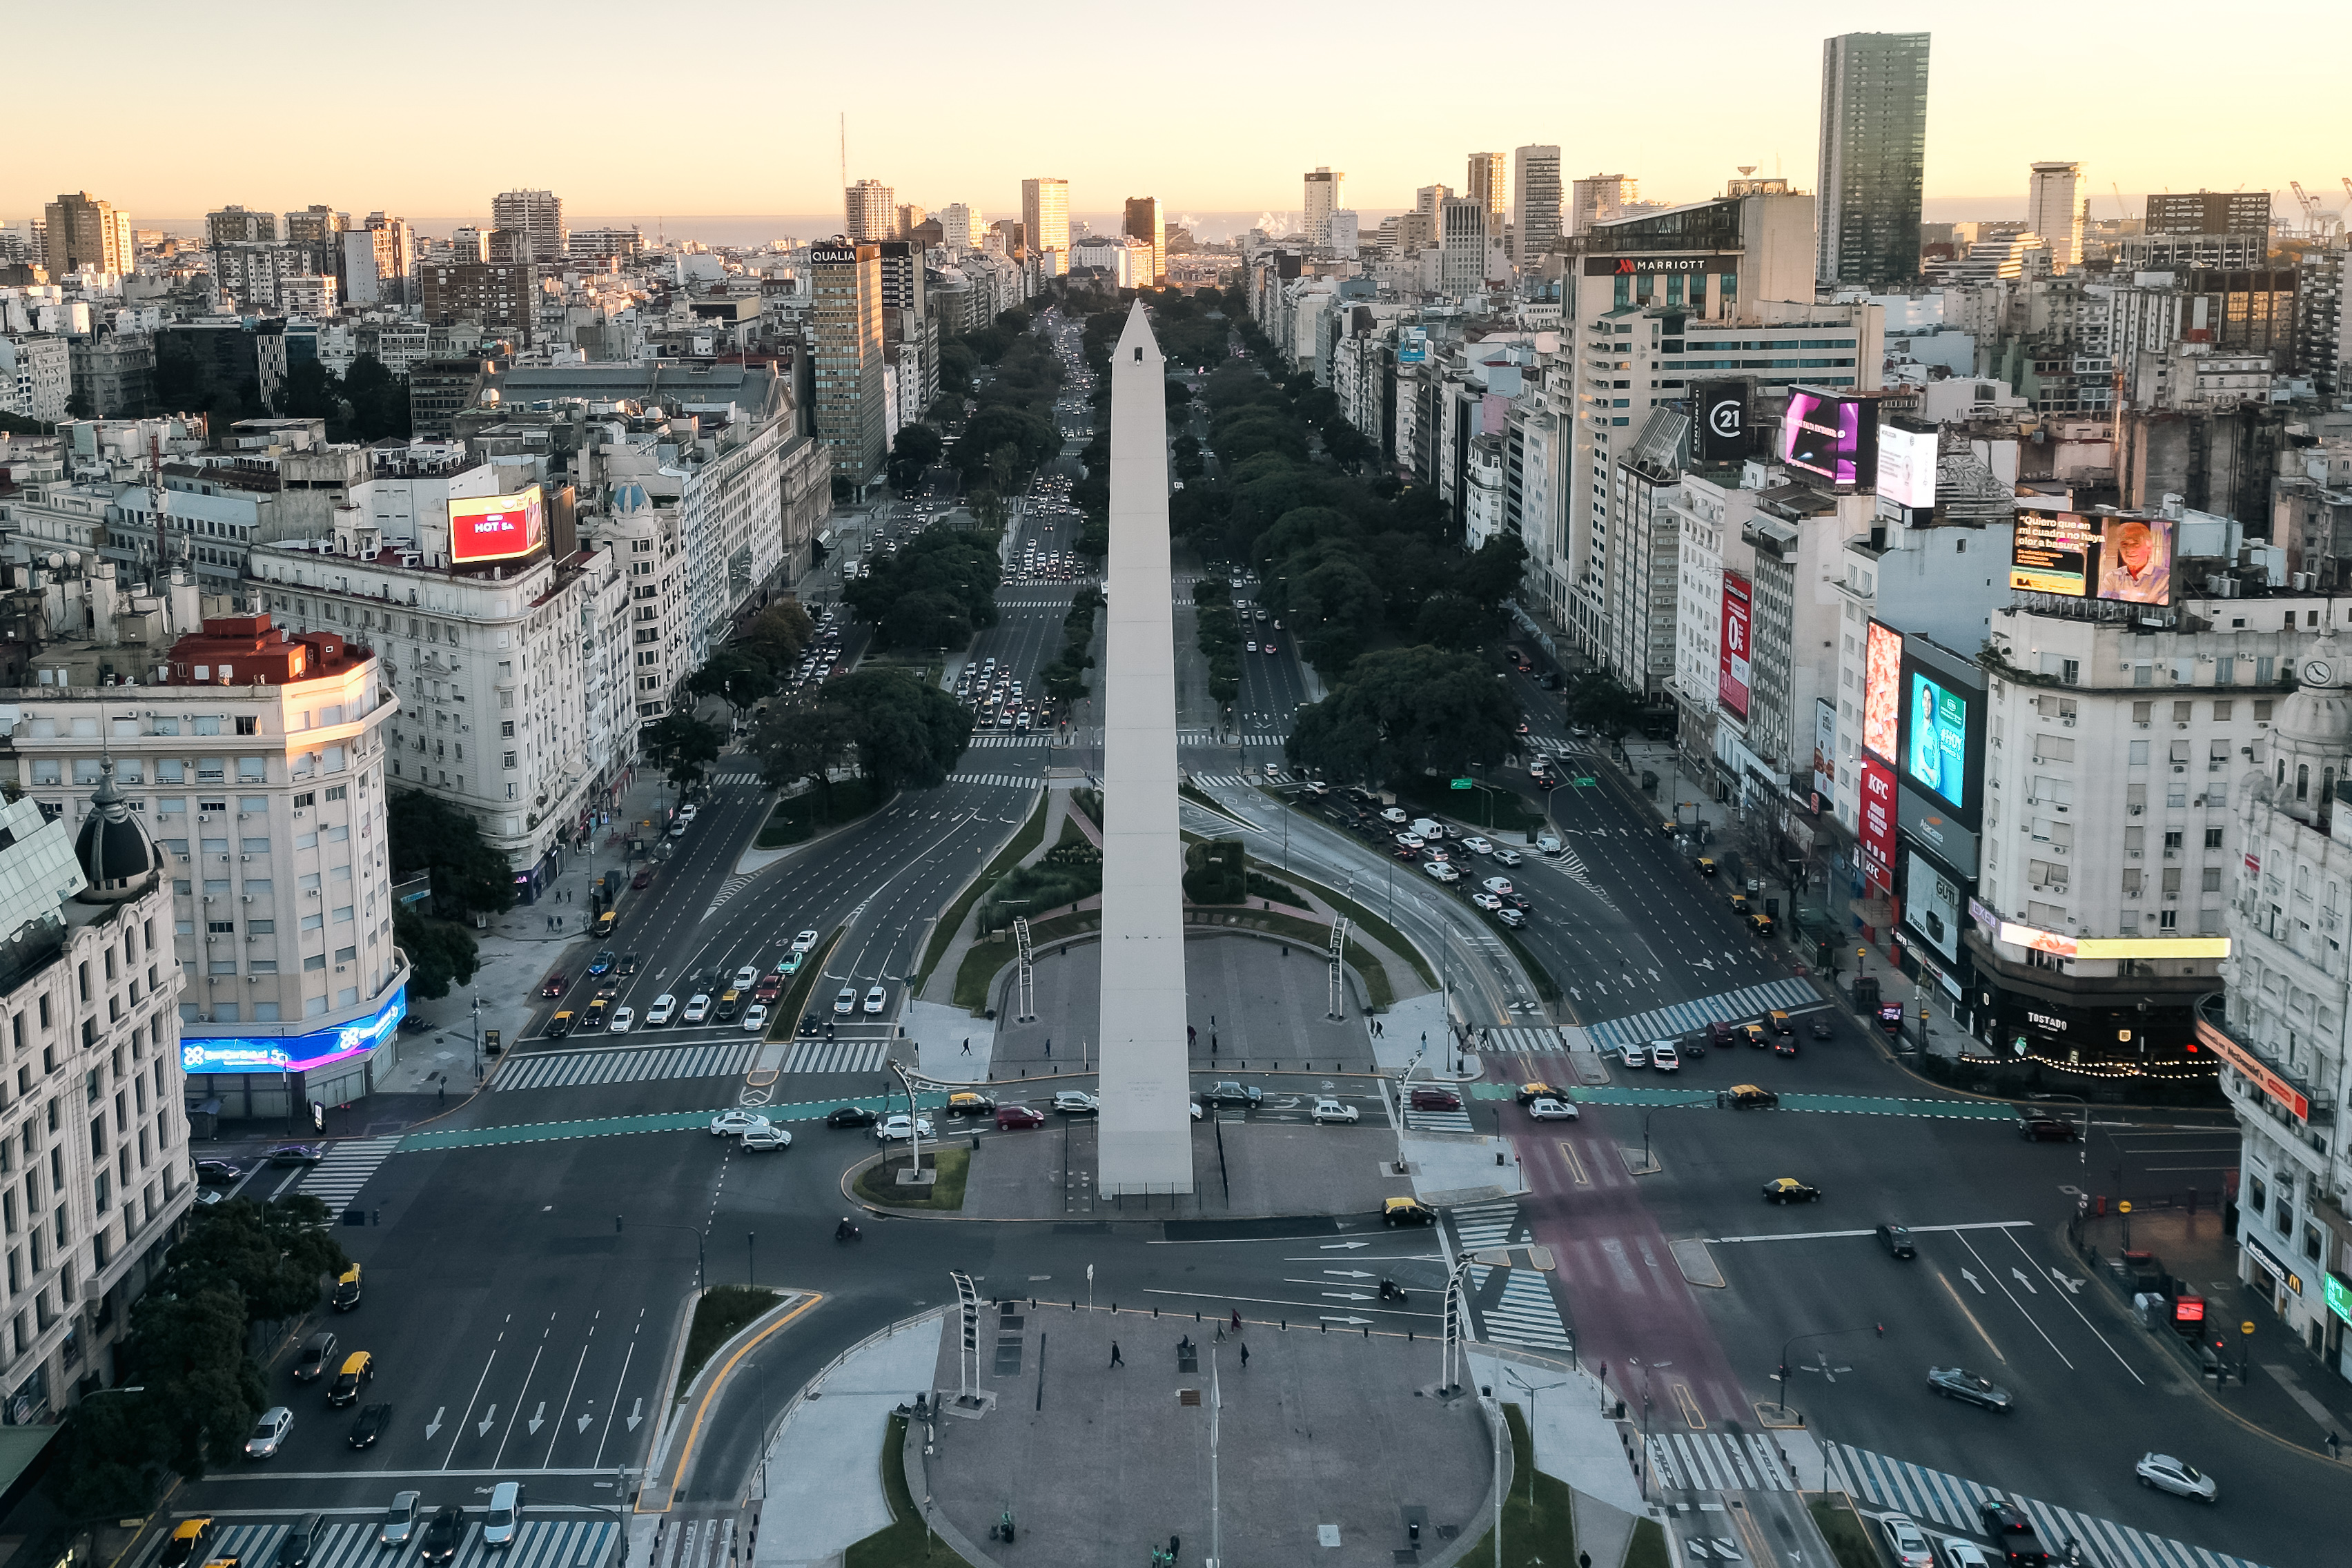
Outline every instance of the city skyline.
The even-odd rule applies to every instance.
[[[929,119],[848,108],[848,180],[874,178],[929,206],[966,200],[994,215],[1018,209],[1020,180],[1047,170],[1070,181],[1073,212],[1111,211],[1132,190],[1155,190],[1171,211],[1296,207],[1298,171],[1324,164],[1349,172],[1348,204],[1360,210],[1407,208],[1417,185],[1458,180],[1466,152],[1558,142],[1565,175],[1621,167],[1642,178],[1645,196],[1677,202],[1715,195],[1744,163],[1809,186],[1813,179],[1822,37],[1843,31],[1924,28],[1934,34],[1937,68],[1927,111],[1926,187],[1931,216],[1937,201],[2023,199],[2032,162],[2080,160],[2095,219],[2114,216],[2112,184],[2128,192],[2341,186],[2322,155],[2333,129],[2324,48],[2278,54],[2252,36],[2208,40],[2199,59],[2218,79],[2257,70],[2269,86],[2260,126],[2150,114],[2123,132],[2114,105],[2078,88],[2085,62],[2119,82],[2163,79],[2178,34],[2157,21],[2124,37],[2089,16],[2047,18],[2037,50],[2021,54],[2005,30],[1850,3],[1811,14],[1803,29],[1757,29],[1727,5],[1704,4],[1691,19],[1699,32],[1738,35],[1747,79],[1719,104],[1677,105],[1676,135],[1654,135],[1654,111],[1635,84],[1564,82],[1552,104],[1519,97],[1505,110],[1397,114],[1395,102],[1314,98],[1315,110],[1272,118],[1216,42],[1154,37],[1150,56],[1163,79],[1187,82],[1184,104],[1165,135],[1073,137],[1051,103],[1003,100],[941,139]],[[140,118],[91,120],[68,151],[0,173],[0,221],[23,222],[62,191],[88,189],[134,215],[189,216],[235,200],[284,209],[323,199],[353,209],[488,215],[492,195],[522,185],[553,189],[580,215],[674,208],[686,215],[838,213],[843,175],[836,103],[782,118],[748,93],[739,103],[687,73],[638,89],[630,113],[644,124],[675,110],[715,141],[761,144],[759,157],[678,166],[656,139],[583,135],[522,152],[509,139],[482,137],[475,83],[438,68],[433,28],[413,35],[366,33],[369,62],[415,85],[399,131],[356,145],[328,137],[288,146],[284,121],[266,96],[232,100],[215,130],[224,142],[267,141],[274,151],[249,176],[187,174],[153,156]],[[125,57],[111,81],[127,101],[166,100],[181,72],[312,64],[354,20],[279,39],[232,41],[186,15],[142,0],[118,19],[152,44]],[[1095,42],[974,43],[960,63],[977,78],[993,62],[1085,83],[1109,54]],[[588,22],[615,6],[465,14],[479,47],[528,49],[559,16]],[[79,123],[83,96],[61,79],[21,83],[18,112],[30,122]],[[822,57],[849,24],[815,17],[793,47]],[[741,21],[748,50],[784,22],[751,6],[720,6]],[[2291,3],[2278,28],[2336,25],[2333,8]],[[1301,18],[1266,22],[1272,47],[1310,26]],[[901,6],[912,20],[934,8]]]

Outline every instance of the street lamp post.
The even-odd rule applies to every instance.
[[[1790,1373],[1788,1355],[1794,1344],[1808,1340],[1871,1331],[1864,1326],[1828,1331],[1819,1331],[1793,1335],[1784,1342],[1776,1378],[1781,1384],[1780,1406],[1784,1417],[1794,1410],[1788,1403]]]
[[[1537,1396],[1542,1392],[1566,1386],[1565,1380],[1539,1385],[1529,1384],[1512,1369],[1505,1366],[1503,1373],[1527,1394],[1528,1405],[1528,1421],[1532,1447],[1536,1432],[1535,1415]],[[1534,1505],[1534,1482],[1536,1468],[1532,1463],[1529,1468],[1528,1487],[1528,1501],[1531,1510]]]

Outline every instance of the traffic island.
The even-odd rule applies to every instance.
[[[1094,1186],[1099,1136],[1093,1117],[1055,1115],[1033,1131],[988,1134],[972,1160],[962,1201],[967,1216],[994,1219],[1256,1217],[1372,1214],[1386,1197],[1412,1194],[1412,1180],[1390,1170],[1397,1138],[1381,1121],[1328,1126],[1303,1121],[1255,1121],[1234,1110],[1206,1118],[1192,1126],[1193,1192],[1097,1195]],[[1304,1080],[1296,1093],[1281,1079],[1257,1079],[1269,1102],[1293,1103],[1318,1091],[1320,1079]],[[904,1199],[882,1198],[877,1206],[907,1206]],[[882,1178],[877,1190],[889,1191],[890,1178]],[[1042,1110],[1048,1103],[1042,1095],[1032,1102]]]
[[[1023,1300],[982,1304],[975,1329],[979,1386],[995,1397],[994,1408],[976,1419],[918,1418],[906,1448],[910,1495],[929,1497],[934,1516],[970,1561],[1047,1568],[1098,1568],[1103,1563],[1142,1563],[1176,1538],[1179,1562],[1315,1563],[1328,1568],[1449,1568],[1491,1529],[1497,1436],[1481,1399],[1433,1397],[1440,1366],[1437,1342],[1253,1321],[1238,1335],[1214,1313],[1094,1310]],[[961,1386],[962,1334],[943,1335],[933,1388],[952,1407]],[[1014,1540],[1003,1542],[1000,1526],[1010,1517]]]
[[[917,1170],[903,1149],[872,1157],[851,1178],[850,1188],[856,1199],[877,1208],[927,1212],[951,1212],[962,1209],[973,1152],[960,1145],[926,1146],[922,1152],[920,1170]]]

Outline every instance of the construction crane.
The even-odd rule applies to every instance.
[[[2305,234],[2311,238],[2324,241],[2329,239],[2341,227],[2344,221],[2342,215],[2324,209],[2315,198],[2310,195],[2300,184],[2299,180],[2290,180],[2290,186],[2296,201],[2305,215]]]

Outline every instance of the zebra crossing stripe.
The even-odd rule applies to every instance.
[[[1492,1030],[1493,1038],[1506,1050],[1525,1054],[1559,1054],[1568,1049],[1567,1044],[1557,1029],[1542,1026],[1509,1026]]]
[[[1776,1008],[1784,1009],[1818,1005],[1822,1000],[1818,992],[1807,982],[1790,977],[1589,1026],[1588,1034],[1597,1049],[1609,1049],[1624,1044],[1684,1033],[1714,1022],[1756,1016]]]
[[[788,1055],[782,1070],[788,1073],[866,1072],[879,1070],[887,1056],[889,1040],[869,1041],[815,1041],[796,1043]]]
[[[398,1136],[347,1141],[332,1145],[322,1161],[305,1176],[298,1188],[302,1194],[321,1199],[331,1207],[349,1202],[402,1141]]]
[[[1470,1133],[1474,1131],[1467,1110],[1438,1111],[1419,1111],[1408,1110],[1405,1114],[1406,1127],[1411,1131],[1453,1133]]]
[[[759,1045],[755,1041],[720,1041],[677,1046],[651,1046],[605,1050],[541,1053],[515,1059],[493,1086],[499,1091],[522,1090],[736,1075],[745,1071]]]

